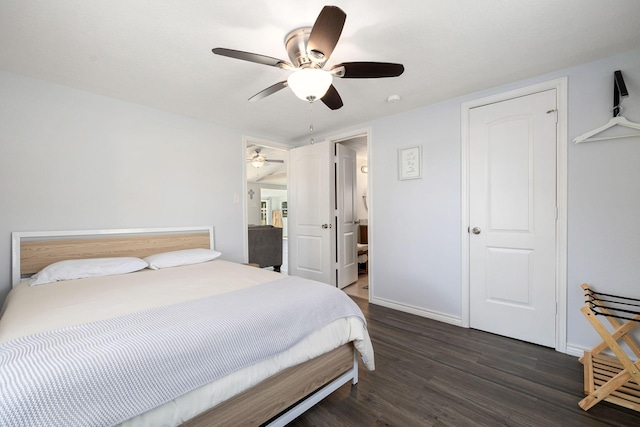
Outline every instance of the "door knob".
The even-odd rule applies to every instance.
[[[332,225],[330,224],[322,224],[322,227],[323,229],[332,228]]]
[[[472,229],[472,233],[477,235],[481,233],[481,229],[479,227],[475,227]]]

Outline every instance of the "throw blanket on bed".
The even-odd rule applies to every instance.
[[[226,294],[148,310],[102,321],[55,330],[12,340],[0,345],[0,426],[107,426],[117,424],[236,370],[273,356],[287,349],[314,331],[339,318],[354,316],[364,319],[358,306],[342,292],[327,285],[293,277],[286,277],[276,281]]]

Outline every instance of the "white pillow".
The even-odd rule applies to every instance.
[[[185,250],[181,250],[156,254],[149,256],[143,259],[149,264],[149,268],[155,270],[163,268],[200,263],[210,261],[219,257],[221,253],[217,251],[208,249],[187,249]]]
[[[130,257],[116,257],[114,258],[100,258],[68,260],[57,262],[50,265],[31,277],[29,284],[31,286],[54,282],[58,281],[119,274],[123,274],[141,270],[148,267],[148,263],[140,258]]]

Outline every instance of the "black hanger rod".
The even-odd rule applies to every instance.
[[[628,97],[628,92],[625,84],[624,79],[620,70],[614,72],[614,89],[613,112],[613,117],[617,117],[621,111],[619,106],[621,97]]]

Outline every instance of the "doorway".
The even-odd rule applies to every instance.
[[[566,78],[564,78],[462,104],[462,111],[462,256],[462,325],[553,347],[560,351],[566,351],[566,177]],[[547,128],[547,146],[539,142],[535,127],[544,121]],[[535,206],[542,195],[548,199],[540,205],[543,211],[536,213]],[[529,334],[532,322],[546,332]],[[537,282],[537,271],[545,271],[544,283]],[[542,227],[548,230],[541,241],[537,232]],[[541,245],[541,252],[534,256],[537,244]],[[547,290],[538,294],[538,284]],[[544,259],[544,265],[536,264],[539,259]],[[539,168],[541,162],[548,163]]]
[[[369,228],[369,149],[368,132],[341,139],[333,139],[337,143],[345,146],[356,152],[356,203],[357,231],[357,280],[343,289],[349,295],[369,300]]]
[[[340,137],[329,138],[322,142],[298,147],[289,151],[289,189],[290,209],[289,236],[289,274],[307,278],[342,288],[357,281],[358,277],[358,259],[357,234],[360,223],[357,210],[357,170],[356,151],[341,142],[349,140],[361,135],[367,135],[363,141],[368,141],[369,132],[365,130]],[[365,178],[366,186],[369,181]],[[368,223],[368,217],[364,222]]]
[[[291,147],[287,145],[255,138],[244,137],[243,154],[245,158],[245,193],[246,197],[245,210],[245,240],[246,244],[245,259],[249,263],[249,249],[248,226],[270,226],[282,228],[282,265],[279,270],[284,274],[288,274],[288,241],[287,237],[288,197],[288,180],[287,173],[288,151]]]

